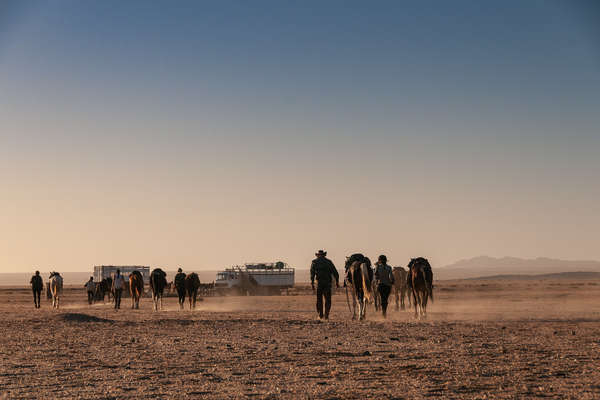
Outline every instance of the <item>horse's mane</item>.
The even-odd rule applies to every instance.
[[[356,261],[361,262],[365,259],[365,256],[361,253],[356,253],[346,258],[345,268],[347,271],[349,267]]]
[[[136,276],[140,278],[142,278],[142,274],[139,271],[135,270],[131,272],[130,275],[132,275]]]
[[[427,259],[422,257],[418,257],[416,258],[412,258],[408,265],[409,270],[410,269],[414,266],[420,264],[422,264],[430,268],[431,268],[431,266]]]

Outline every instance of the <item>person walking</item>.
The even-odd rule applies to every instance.
[[[394,278],[392,269],[387,263],[387,257],[384,255],[380,255],[376,264],[375,272],[374,273],[378,291],[380,296],[381,302],[382,313],[384,318],[386,318],[387,309],[388,305],[388,300],[392,287],[394,283]]]
[[[40,308],[40,301],[41,293],[43,289],[43,280],[41,276],[39,271],[35,271],[35,275],[32,276],[30,282],[32,289],[34,300],[34,307],[36,308]]]
[[[316,308],[320,319],[328,320],[331,307],[332,283],[332,278],[334,278],[336,282],[336,287],[339,288],[339,275],[337,270],[332,261],[326,258],[327,253],[323,250],[319,250],[315,255],[317,258],[312,261],[310,270],[312,291],[315,291],[315,277],[317,281],[317,286],[316,293],[317,297],[316,304]],[[323,297],[325,302],[323,311]]]
[[[87,289],[88,302],[90,306],[93,303],[95,290],[96,288],[95,282],[93,281],[93,277],[89,277],[91,278],[85,283],[84,287]]]
[[[178,273],[175,275],[174,280],[174,284],[178,294],[180,309],[184,309],[185,295],[186,297],[185,282],[186,274],[182,272],[182,268],[178,268]]]
[[[120,309],[120,307],[122,292],[125,283],[123,277],[120,273],[120,269],[117,269],[113,281],[113,286],[114,304],[115,302],[114,308],[116,309]]]

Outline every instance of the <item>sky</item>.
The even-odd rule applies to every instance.
[[[212,270],[246,262],[282,260],[297,268],[308,268],[316,250],[325,249],[340,268],[346,255],[360,251],[373,258],[386,253],[391,265],[406,265],[410,257],[425,256],[437,267],[478,255],[600,260],[600,5],[594,1],[381,1],[373,2],[333,1],[54,1],[6,0],[0,4],[0,272],[26,272],[34,270],[86,271],[99,264],[163,266],[168,269]]]

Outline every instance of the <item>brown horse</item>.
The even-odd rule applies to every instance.
[[[104,303],[107,294],[108,296],[109,303],[111,300],[112,291],[111,293],[112,283],[112,277],[103,278],[100,282],[96,282],[96,286],[95,299],[97,301],[102,300]]]
[[[433,303],[433,274],[430,266],[426,259],[420,258],[418,259],[413,259],[409,265],[409,282],[412,290],[413,298],[413,303],[415,310],[415,318],[426,317],[426,312],[427,302],[430,297]]]
[[[396,310],[402,309],[403,311],[405,308],[405,296],[408,301],[410,308],[410,296],[409,289],[407,283],[408,272],[401,266],[398,266],[393,268],[394,283],[392,288],[394,293],[395,298]]]
[[[185,285],[185,289],[189,298],[190,310],[195,309],[197,296],[200,285],[200,281],[198,275],[193,272],[186,276],[184,281]]]
[[[139,271],[134,271],[129,274],[129,286],[132,304],[132,309],[139,309],[139,302],[144,290],[144,284],[142,276]]]
[[[164,290],[167,284],[166,274],[163,270],[159,268],[155,268],[151,273],[150,278],[150,286],[152,290],[153,296],[153,308],[155,311],[162,310],[162,301]]]

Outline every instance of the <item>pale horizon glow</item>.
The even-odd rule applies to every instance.
[[[383,2],[377,6],[359,2],[303,3],[142,2],[10,1],[0,4],[0,208],[0,272],[85,271],[102,264],[214,270],[246,262],[282,260],[297,268],[307,269],[316,250],[325,248],[339,269],[346,255],[360,251],[374,258],[383,253],[393,265],[405,265],[410,257],[425,256],[437,267],[477,255],[600,260],[600,157],[600,23],[600,7],[594,2],[504,2],[493,5],[475,1],[443,2]]]

